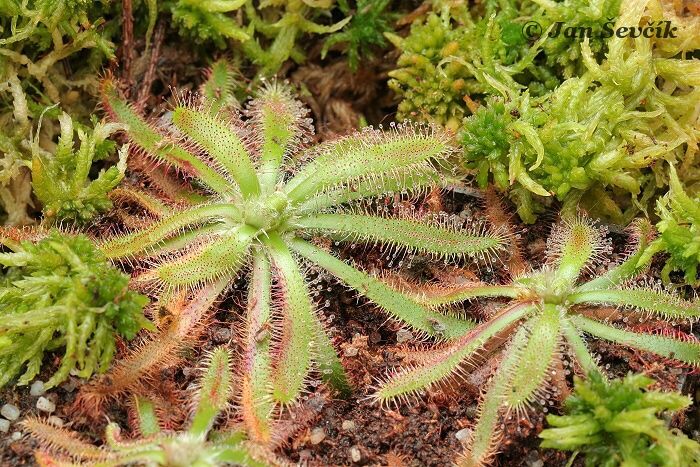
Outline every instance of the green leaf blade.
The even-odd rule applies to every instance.
[[[396,131],[384,134],[375,130],[369,130],[335,141],[315,147],[315,158],[309,163],[286,185],[285,190],[291,199],[297,202],[303,202],[319,192],[341,186],[370,180],[379,182],[383,176],[388,176],[400,170],[424,170],[430,160],[444,160],[453,150],[449,138],[435,129],[424,131],[407,125]]]
[[[198,145],[205,149],[212,159],[218,164],[236,181],[245,197],[260,194],[259,181],[251,159],[240,137],[232,130],[231,126],[213,115],[185,107],[176,107],[173,112],[172,120],[174,125]]]
[[[385,403],[415,394],[453,375],[459,375],[463,370],[463,366],[491,339],[510,328],[534,310],[533,305],[529,303],[523,303],[509,307],[490,320],[479,325],[452,343],[447,347],[438,351],[423,364],[419,366],[401,371],[380,385],[374,396],[378,401]]]
[[[349,265],[341,260],[313,245],[301,239],[295,239],[290,241],[290,247],[310,261],[324,268],[343,282],[368,298],[386,312],[396,318],[408,324],[415,329],[423,332],[428,335],[440,337],[446,339],[452,339],[460,336],[473,327],[471,322],[433,311],[427,310],[379,280]]]
[[[439,258],[458,258],[488,254],[498,249],[503,241],[497,234],[477,233],[456,228],[444,228],[416,219],[400,219],[354,214],[318,214],[299,219],[295,224],[300,228],[309,231],[319,231],[336,240],[369,243],[378,242],[397,249],[411,252],[434,255]]]
[[[528,342],[523,348],[519,358],[519,364],[514,370],[509,383],[510,389],[506,397],[507,405],[518,410],[527,406],[533,399],[537,391],[548,377],[548,372],[555,358],[559,348],[561,331],[560,326],[561,317],[559,307],[549,304],[545,304],[537,317],[531,320],[528,327]]]
[[[110,80],[105,80],[102,85],[103,104],[107,112],[115,120],[128,126],[127,132],[132,142],[141,148],[149,155],[159,161],[171,164],[187,173],[193,174],[206,185],[217,193],[226,194],[231,193],[231,187],[228,181],[205,163],[155,130],[127,103],[118,96],[115,83]]]
[[[273,399],[282,404],[291,404],[296,401],[302,390],[311,366],[312,353],[315,342],[315,316],[307,285],[297,263],[289,250],[280,237],[272,234],[266,241],[278,279],[282,297],[281,310],[283,318],[283,328],[277,351],[278,355],[273,372]]]
[[[630,308],[630,309],[651,314],[666,319],[697,319],[700,315],[700,303],[688,301],[667,292],[659,291],[651,288],[639,287],[640,288],[631,287],[623,289],[614,289],[592,290],[570,294],[569,301],[573,304],[583,304],[587,303]]]
[[[578,328],[597,337],[619,344],[656,354],[660,356],[677,360],[696,366],[700,366],[700,344],[695,342],[688,342],[654,335],[634,333],[603,324],[591,319],[579,315],[571,317],[572,323]]]

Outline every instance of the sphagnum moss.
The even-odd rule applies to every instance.
[[[679,393],[650,390],[653,380],[641,374],[630,374],[622,379],[604,380],[600,374],[592,373],[588,379],[574,378],[574,392],[565,400],[564,415],[547,415],[548,427],[540,433],[541,447],[573,451],[572,460],[579,453],[585,454],[585,467],[601,466],[610,467],[630,465],[653,465],[661,467],[690,467],[700,464],[700,444],[677,429],[669,429],[668,422],[661,417],[662,413],[674,414],[688,408],[692,403],[692,399]]]
[[[577,45],[582,71],[561,82],[555,89],[540,95],[487,68],[473,68],[478,82],[490,88],[485,104],[464,120],[460,138],[464,151],[462,162],[466,174],[475,175],[480,186],[485,188],[490,182],[512,199],[522,220],[532,224],[545,205],[556,199],[562,203],[562,210],[573,216],[580,206],[594,216],[622,225],[629,223],[636,215],[647,210],[668,183],[663,161],[669,161],[683,168],[681,179],[688,184],[697,181],[698,115],[696,104],[700,95],[700,60],[689,58],[699,29],[683,28],[684,22],[678,21],[683,41],[669,50],[665,39],[614,37],[607,41],[605,57],[596,52],[595,43],[586,39]],[[633,0],[626,3],[613,27],[620,28],[669,19],[655,1]]]
[[[669,192],[657,201],[657,207],[656,211],[660,219],[656,225],[659,232],[658,238],[653,241],[640,260],[640,264],[648,264],[656,253],[663,252],[669,255],[661,272],[661,276],[665,283],[671,282],[670,274],[674,271],[682,272],[685,283],[694,286],[700,285],[700,279],[698,275],[698,267],[700,263],[700,198],[688,196],[679,179],[676,169],[670,164],[669,169]]]
[[[72,373],[85,378],[107,370],[116,351],[116,340],[119,335],[131,340],[142,327],[153,327],[144,317],[142,310],[148,301],[146,297],[128,289],[129,277],[114,267],[86,236],[65,234],[55,230],[44,234],[35,234],[33,239],[23,231],[0,231],[0,242],[12,250],[0,254],[0,264],[4,269],[0,279],[0,388],[20,374],[17,384],[28,384],[41,370],[44,358],[48,352],[63,349],[61,363],[45,384],[46,389],[62,383]]]

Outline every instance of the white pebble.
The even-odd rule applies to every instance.
[[[0,419],[0,432],[6,433],[8,432],[10,427],[10,423],[8,420],[1,418]]]
[[[47,422],[57,427],[61,427],[64,425],[64,421],[60,418],[56,416],[50,416],[47,420]]]
[[[397,343],[402,343],[407,342],[413,339],[413,335],[410,331],[403,329],[402,329],[398,331],[396,335]]]
[[[351,431],[355,429],[356,427],[356,425],[354,421],[350,420],[344,420],[342,423],[342,429],[346,431]]]
[[[354,347],[346,347],[344,350],[344,355],[349,357],[353,357],[357,355],[358,353],[358,349]]]
[[[358,463],[362,458],[361,453],[358,447],[356,446],[352,446],[349,451],[351,459],[353,462]]]
[[[11,440],[14,441],[20,440],[22,437],[22,433],[17,431],[15,432],[13,432],[11,436]]]
[[[9,404],[4,404],[0,410],[0,414],[8,420],[13,421],[19,418],[20,414],[20,410],[16,406]]]
[[[44,385],[43,381],[38,380],[33,382],[30,388],[30,395],[35,397],[43,395],[45,391]]]
[[[468,438],[470,435],[472,430],[468,428],[465,428],[460,430],[455,433],[455,437],[461,442],[465,442]]]
[[[326,436],[325,431],[323,428],[318,427],[313,429],[310,436],[310,442],[314,445],[316,445],[320,443],[324,440]]]
[[[55,411],[56,407],[54,403],[50,400],[42,396],[38,399],[36,404],[36,408],[42,411],[51,413]]]
[[[70,379],[63,383],[60,387],[65,391],[69,393],[71,393],[77,388],[78,384],[77,380],[74,378],[70,378]]]

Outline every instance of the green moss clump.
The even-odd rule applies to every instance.
[[[93,162],[105,159],[114,151],[115,143],[108,139],[111,133],[121,128],[119,125],[93,122],[94,128],[90,129],[79,125],[76,130],[80,144],[76,150],[73,139],[74,125],[68,113],[63,113],[59,118],[61,133],[58,144],[53,152],[44,150],[37,144],[32,145],[33,158],[32,163],[32,183],[35,195],[42,202],[45,219],[51,223],[65,220],[81,223],[88,221],[113,206],[107,194],[124,178],[128,146],[124,146],[119,152],[119,163],[100,172],[93,181],[89,175]]]
[[[90,99],[97,87],[100,69],[104,62],[114,58],[114,44],[110,41],[116,31],[105,19],[110,8],[109,1],[65,0],[4,0],[0,4],[0,104],[0,206],[5,214],[3,221],[7,226],[31,223],[27,208],[31,203],[31,190],[27,167],[31,158],[30,148],[33,139],[48,149],[58,133],[56,126],[49,124],[42,125],[42,133],[32,135],[42,114],[46,119],[56,119],[60,114],[57,103],[77,121],[86,123],[94,110],[95,100]]]
[[[574,393],[565,401],[565,416],[550,415],[546,418],[551,427],[541,431],[542,447],[563,450],[577,451],[585,454],[585,466],[612,467],[622,465],[686,466],[697,465],[700,461],[700,445],[676,429],[669,429],[666,421],[657,416],[664,411],[675,412],[685,409],[692,403],[691,399],[680,394],[646,390],[654,381],[643,375],[631,374],[620,380],[604,381],[599,374],[592,374],[587,382],[576,377]]]
[[[582,75],[586,70],[581,44],[584,37],[588,37],[588,46],[593,53],[596,59],[601,60],[608,49],[605,34],[610,35],[615,21],[620,14],[622,0],[604,0],[600,1],[582,0],[566,0],[555,2],[543,2],[541,8],[530,17],[529,21],[535,21],[542,27],[543,33],[559,31],[556,37],[549,37],[541,45],[543,53],[543,61],[555,74],[561,80]],[[520,9],[528,3],[522,2]]]
[[[359,65],[361,56],[368,59],[372,57],[372,47],[382,47],[386,45],[386,40],[383,34],[392,30],[390,22],[394,14],[386,10],[392,0],[357,0],[354,15],[346,0],[341,0],[337,3],[345,16],[352,16],[350,21],[341,31],[331,34],[324,43],[321,55],[323,59],[329,49],[337,44],[342,44],[344,52],[347,57],[349,67],[352,71],[356,71]]]
[[[693,286],[699,285],[698,266],[700,262],[700,197],[691,197],[685,192],[674,167],[670,164],[670,188],[668,193],[657,201],[657,214],[660,218],[656,226],[659,232],[659,236],[650,246],[640,260],[640,263],[649,263],[653,255],[661,251],[668,253],[668,258],[660,275],[665,282],[671,282],[670,275],[672,271],[681,271],[686,283]]]
[[[401,96],[397,115],[399,119],[408,118],[414,120],[430,120],[456,129],[464,115],[466,106],[462,97],[481,90],[481,86],[471,78],[470,74],[462,59],[452,61],[443,65],[444,60],[454,56],[460,49],[465,36],[473,30],[473,23],[469,15],[465,16],[463,21],[454,25],[449,16],[432,13],[422,22],[413,23],[410,36],[404,39],[391,35],[387,36],[403,52],[397,63],[397,68],[389,73],[390,79],[389,86]]]
[[[621,0],[606,0],[592,5],[588,0],[569,0],[562,2],[535,3],[507,0],[483,2],[483,10],[469,9],[460,2],[436,2],[435,8],[424,19],[413,23],[410,34],[404,39],[394,35],[388,36],[402,53],[398,61],[398,68],[390,73],[391,79],[389,84],[401,97],[398,112],[399,118],[433,121],[457,129],[463,117],[473,112],[476,106],[473,102],[497,92],[492,85],[479,78],[483,72],[515,88],[527,87],[531,95],[538,96],[552,90],[565,79],[579,75],[585,71],[581,40],[562,33],[557,37],[545,37],[560,23],[577,30],[589,28],[599,34],[610,20],[618,15]],[[602,59],[607,49],[605,40],[594,34],[589,46],[595,58]],[[532,37],[523,32],[526,24],[539,24],[541,37]]]
[[[112,266],[90,240],[83,235],[73,236],[52,230],[47,236],[36,241],[15,241],[5,232],[2,242],[13,251],[0,254],[0,263],[5,269],[0,279],[0,388],[22,372],[17,384],[27,384],[40,372],[45,353],[64,349],[59,367],[45,385],[49,388],[61,383],[73,372],[84,378],[106,370],[114,355],[117,334],[131,340],[141,328],[151,326],[142,314],[147,298],[128,289],[129,277]]]
[[[245,58],[258,67],[258,77],[268,77],[276,74],[285,61],[290,59],[301,63],[305,57],[304,47],[299,44],[299,40],[306,34],[326,34],[340,31],[352,18],[348,16],[335,23],[329,23],[328,19],[335,7],[335,0],[306,1],[302,0],[220,0],[212,1],[190,0],[175,0],[163,2],[162,9],[169,10],[181,36],[198,43],[211,44],[220,49],[225,49],[235,45]]]
[[[245,4],[247,0],[222,0],[212,1],[190,0],[178,0],[169,5],[174,25],[178,26],[180,35],[200,43],[212,42],[220,49],[226,48],[228,39],[244,41],[250,38],[243,27],[229,14],[237,11]]]
[[[608,42],[606,59],[599,61],[587,40],[582,43],[582,59],[587,71],[580,76],[567,79],[554,90],[538,96],[488,72],[479,72],[476,78],[492,87],[497,97],[487,98],[486,104],[465,120],[461,134],[464,150],[463,166],[468,173],[475,173],[481,186],[486,186],[491,175],[498,189],[507,191],[517,204],[520,217],[527,222],[534,222],[536,215],[550,198],[560,200],[565,211],[574,212],[580,204],[594,215],[622,225],[627,224],[636,214],[649,208],[651,201],[669,184],[661,160],[684,164],[686,183],[698,180],[700,172],[693,162],[697,154],[698,143],[696,102],[700,97],[700,60],[668,57],[668,52],[656,49],[651,39],[616,39]],[[617,25],[643,24],[648,13],[645,2],[637,1],[630,3]]]

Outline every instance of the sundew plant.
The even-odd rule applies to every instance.
[[[544,463],[571,456],[570,465],[637,465],[699,463],[700,444],[690,440],[700,421],[683,396],[649,390],[650,375],[661,388],[696,393],[700,367],[700,335],[694,331],[700,308],[696,289],[700,281],[700,5],[694,0],[0,0],[0,433],[0,464],[23,464],[32,449],[38,465],[445,465],[479,466],[539,455]]]
[[[591,279],[586,278],[598,262],[609,263],[610,245],[602,231],[585,218],[575,218],[556,225],[548,241],[547,261],[540,269],[520,274],[509,285],[475,283],[424,292],[419,287],[409,290],[417,301],[432,308],[485,297],[504,297],[511,301],[488,319],[454,342],[423,356],[420,364],[400,370],[379,385],[374,397],[381,403],[404,400],[436,384],[462,375],[486,355],[501,349],[503,355],[498,371],[492,378],[480,404],[478,419],[458,464],[467,466],[488,464],[498,450],[501,416],[507,414],[519,416],[557,396],[557,385],[552,383],[563,360],[572,360],[587,373],[604,373],[587,347],[586,338],[597,338],[679,361],[694,367],[700,365],[700,343],[693,339],[684,339],[652,333],[646,334],[627,329],[629,322],[651,320],[675,322],[694,322],[700,315],[700,302],[686,300],[650,284],[630,282],[641,272],[636,265],[648,243],[652,227],[646,222],[637,223],[633,230],[637,244],[626,260]]]
[[[82,439],[78,434],[36,418],[30,418],[23,421],[23,427],[43,446],[35,455],[40,465],[69,465],[71,459],[81,460],[81,465],[96,465],[104,467],[135,465],[173,466],[177,465],[206,466],[235,465],[258,467],[284,464],[264,448],[247,442],[243,431],[235,429],[214,429],[214,425],[230,404],[234,391],[234,376],[230,351],[220,346],[204,356],[200,377],[190,393],[192,406],[190,427],[186,430],[175,432],[163,429],[153,403],[146,399],[135,397],[136,415],[140,437],[136,439],[123,439],[120,428],[116,423],[110,423],[105,430],[106,444],[101,447],[95,446]]]
[[[370,129],[318,145],[309,146],[310,128],[303,106],[295,100],[286,86],[276,82],[263,87],[242,113],[206,97],[186,99],[175,105],[167,124],[157,126],[147,123],[119,96],[113,82],[104,83],[105,107],[113,119],[127,125],[131,143],[156,167],[170,166],[183,175],[179,189],[170,184],[171,199],[159,198],[131,189],[129,198],[152,214],[151,220],[127,233],[102,240],[100,247],[110,259],[140,264],[134,282],[148,287],[162,297],[171,297],[183,290],[219,294],[243,272],[250,276],[241,355],[243,406],[255,407],[243,416],[254,440],[269,439],[269,421],[276,403],[287,405],[296,402],[314,365],[326,379],[341,387],[347,383],[312,297],[306,273],[309,266],[322,268],[372,301],[387,314],[429,337],[454,338],[466,332],[472,324],[448,314],[427,310],[363,270],[337,258],[313,240],[316,235],[338,242],[383,244],[394,251],[425,253],[444,260],[489,255],[501,246],[500,236],[487,230],[473,230],[416,216],[391,217],[368,201],[389,194],[417,194],[438,181],[437,165],[453,152],[448,134],[429,126],[398,125],[386,132]]]

